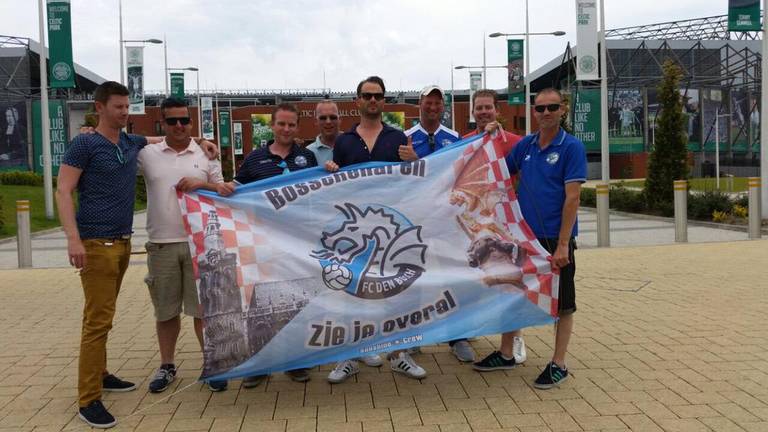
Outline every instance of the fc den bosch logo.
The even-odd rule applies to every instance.
[[[399,212],[386,206],[371,204],[362,209],[352,203],[346,203],[342,206],[336,206],[342,215],[333,220],[322,234],[320,240],[320,247],[309,255],[318,259],[322,270],[322,279],[329,289],[342,290],[357,297],[367,299],[384,299],[398,294],[408,288],[425,270],[426,254],[427,246],[421,238],[421,226],[415,226]]]

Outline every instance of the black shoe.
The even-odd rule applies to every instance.
[[[305,368],[301,368],[299,369],[289,370],[284,373],[289,376],[292,381],[296,382],[305,382],[310,380],[309,369]]]
[[[256,376],[251,376],[243,378],[242,385],[243,388],[252,388],[256,387],[264,381],[267,377],[267,375],[260,375]]]
[[[220,381],[209,381],[208,383],[208,387],[210,391],[215,392],[219,392],[227,390],[228,386],[228,382],[226,380],[222,380]]]
[[[117,423],[114,417],[109,413],[100,400],[96,400],[91,402],[88,406],[79,409],[79,418],[92,427],[106,429],[115,426]]]
[[[165,364],[160,367],[156,373],[153,379],[149,385],[149,391],[152,393],[158,393],[162,392],[167,389],[170,384],[174,381],[176,373],[176,367],[172,364]]]
[[[553,387],[558,386],[567,379],[569,375],[567,369],[563,369],[553,362],[550,361],[534,383],[534,387],[540,389],[550,389]]]
[[[513,369],[516,366],[514,358],[510,359],[505,359],[499,351],[495,351],[482,360],[478,362],[473,363],[473,369],[481,372],[488,371]]]
[[[132,382],[124,381],[112,374],[107,374],[103,379],[103,391],[118,392],[124,392],[131,391],[136,389],[136,385]]]

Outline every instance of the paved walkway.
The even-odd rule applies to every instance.
[[[330,366],[314,368],[309,384],[292,383],[280,373],[258,388],[243,390],[235,380],[226,392],[213,394],[194,381],[200,370],[201,358],[189,321],[185,319],[177,358],[181,374],[171,391],[182,390],[168,399],[147,393],[148,378],[158,363],[151,304],[143,283],[144,265],[131,265],[118,302],[118,311],[109,343],[109,370],[140,383],[138,391],[106,395],[105,402],[120,421],[117,430],[158,431],[472,431],[503,430],[521,432],[548,431],[768,431],[768,337],[765,320],[768,303],[768,285],[764,273],[768,240],[583,250],[579,252],[579,305],[569,364],[574,377],[557,390],[537,391],[530,384],[550,356],[554,338],[551,326],[526,330],[529,357],[525,365],[510,371],[479,374],[454,359],[445,345],[426,347],[416,358],[430,373],[422,382],[394,375],[386,368],[362,368],[360,375],[348,382],[331,386],[324,379]],[[85,430],[76,413],[76,373],[82,298],[78,277],[72,269],[1,270],[0,335],[0,431]],[[471,342],[481,356],[500,343],[496,335]]]

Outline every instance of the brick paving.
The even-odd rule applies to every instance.
[[[135,392],[105,395],[105,403],[118,418],[117,430],[160,431],[473,431],[500,430],[524,432],[543,431],[768,431],[768,338],[764,321],[768,304],[768,283],[763,273],[768,261],[768,241],[737,242],[579,250],[578,312],[568,365],[574,377],[560,388],[541,392],[530,385],[551,354],[553,335],[551,326],[526,330],[529,361],[512,371],[479,374],[454,359],[446,345],[426,347],[415,357],[430,375],[420,382],[361,364],[361,373],[349,382],[331,386],[325,379],[331,364],[313,369],[311,382],[298,385],[282,374],[273,375],[267,384],[253,389],[241,389],[239,380],[231,382],[229,391],[213,394],[196,381],[202,361],[189,319],[184,320],[177,361],[181,375],[166,394],[154,395],[147,392],[148,380],[158,363],[152,308],[143,282],[144,264],[131,265],[125,281],[108,349],[110,370],[141,385]],[[78,278],[73,269],[0,270],[0,322],[3,328],[0,338],[0,431],[70,431],[87,429],[76,416],[76,376],[82,296]],[[473,340],[472,344],[481,356],[489,352],[500,342],[496,335]]]

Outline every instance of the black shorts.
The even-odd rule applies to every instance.
[[[573,313],[576,311],[575,292],[575,273],[576,269],[574,252],[577,248],[575,240],[572,237],[569,242],[569,256],[570,264],[560,269],[558,309],[560,315]],[[539,238],[538,241],[547,251],[553,254],[557,247],[558,239],[546,238]]]

